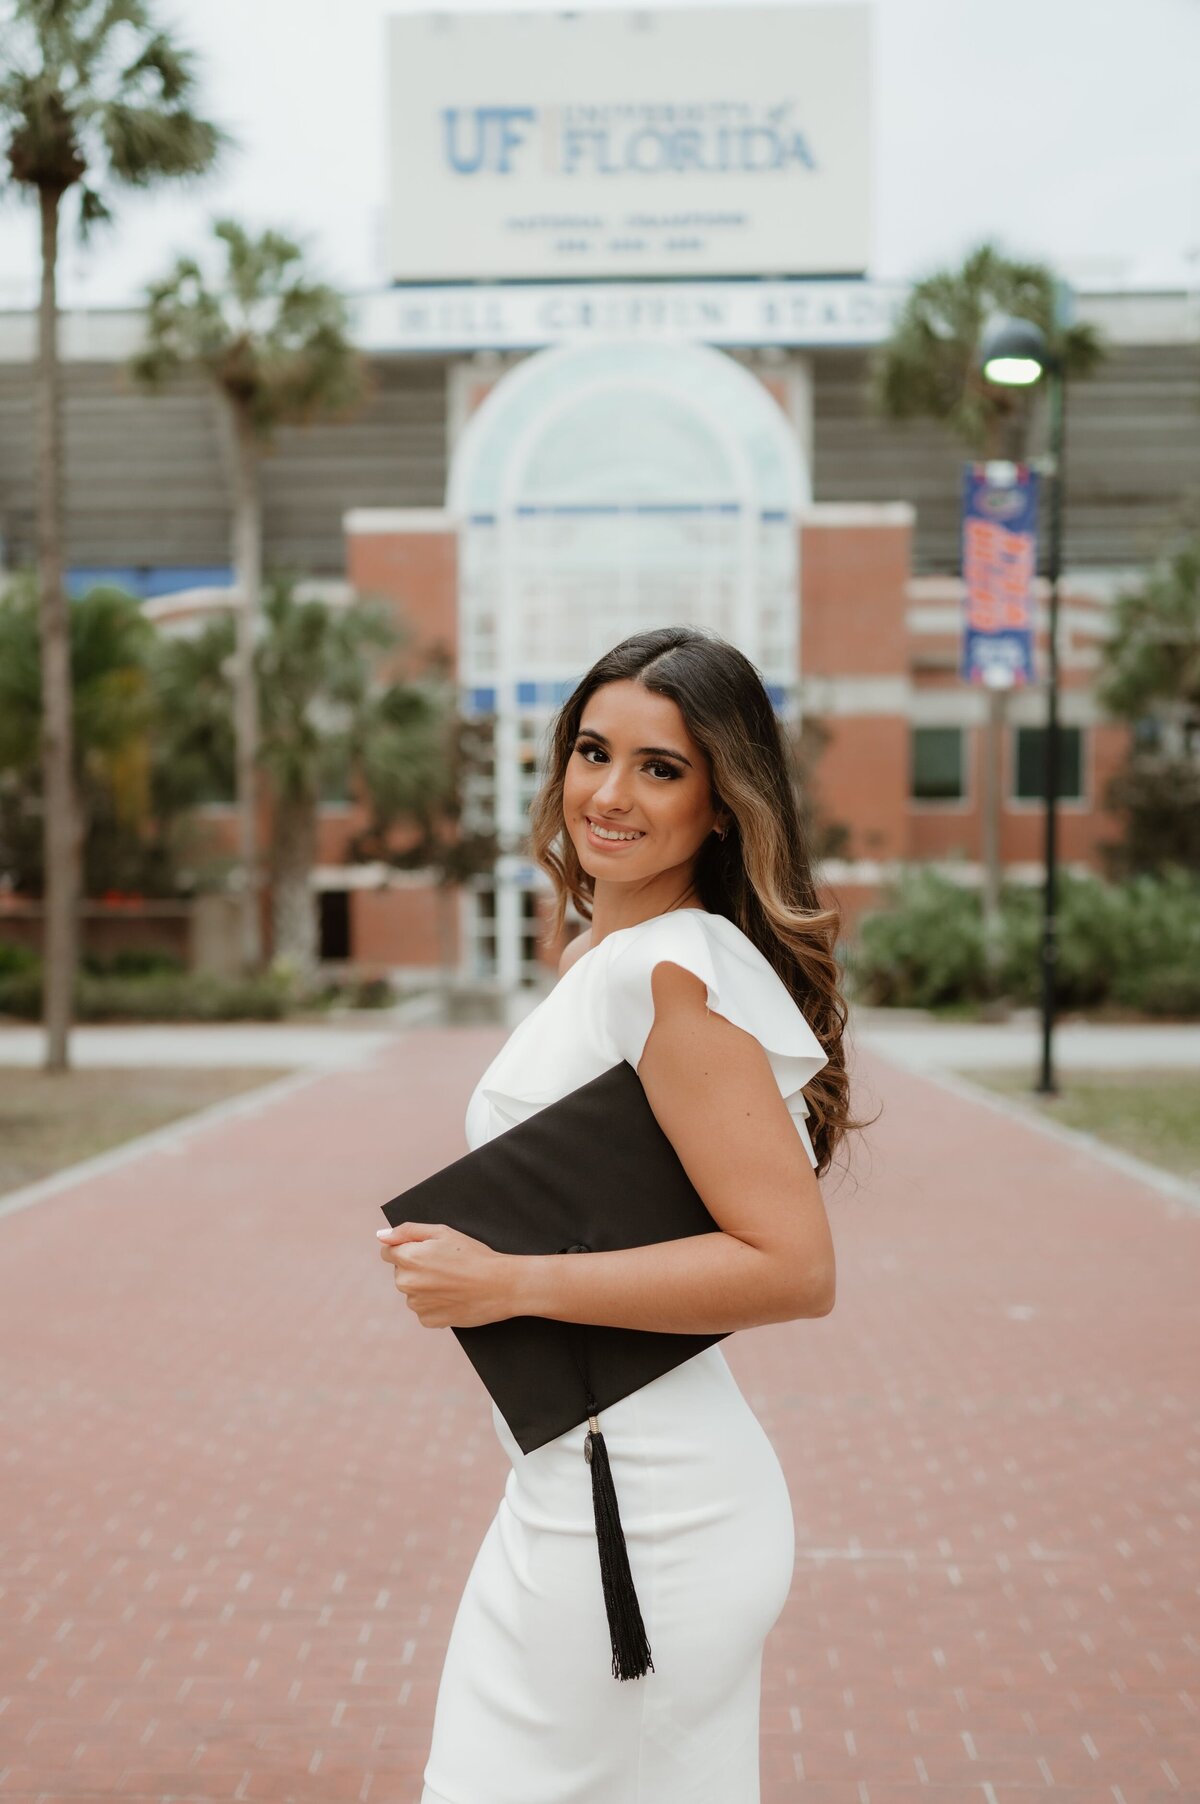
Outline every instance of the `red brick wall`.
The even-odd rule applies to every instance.
[[[906,587],[910,572],[912,526],[848,524],[803,524],[800,530],[801,610],[800,668],[805,675],[901,675],[907,666]]]
[[[1103,722],[1084,726],[1083,802],[1060,800],[1057,811],[1059,856],[1065,861],[1084,863],[1102,873],[1101,847],[1120,838],[1119,820],[1101,806],[1108,782],[1122,763],[1129,730],[1122,723]],[[968,796],[959,804],[910,803],[910,855],[916,859],[941,858],[958,853],[975,860],[983,858],[983,811],[987,734],[983,726],[965,729]],[[1044,844],[1044,822],[1041,801],[1015,802],[1010,798],[1013,784],[1013,728],[1008,727],[1001,762],[1001,797],[1000,852],[1004,865],[1041,861]]]
[[[1103,806],[1108,783],[1123,762],[1129,729],[1123,722],[1101,720],[1084,725],[1083,801],[1060,800],[1058,811],[1058,850],[1063,861],[1084,864],[1103,874],[1102,848],[1120,838],[1120,821]],[[965,728],[967,794],[959,804],[909,803],[911,856],[915,859],[938,858],[958,853],[976,861],[982,858],[987,732],[983,725]],[[1001,808],[1000,853],[1004,865],[1041,862],[1044,846],[1044,812],[1040,801],[1012,801],[1015,730],[1011,720],[1005,729],[1000,771]],[[1096,644],[1104,629],[1104,609],[1093,599],[1064,592],[1059,684],[1062,697],[1090,694],[1095,678],[1094,667],[1071,661]],[[965,689],[958,675],[959,638],[956,631],[909,632],[907,662],[915,689],[962,695]],[[1046,668],[1047,638],[1043,628],[1035,636],[1035,664],[1040,674]],[[1033,717],[1040,726],[1045,718],[1044,690],[1039,690]],[[946,585],[946,596],[956,595],[956,585]],[[1066,611],[1070,610],[1073,624],[1068,631]],[[1070,719],[1069,705],[1059,713]],[[916,584],[918,594],[928,585]]]
[[[907,810],[908,723],[897,716],[852,717],[825,719],[828,736],[817,770],[822,809],[827,818],[849,828],[849,842],[843,855],[850,859],[891,859],[907,856]]]
[[[848,509],[844,523],[834,520],[831,509],[824,520],[806,521],[800,529],[801,615],[800,670],[804,678],[848,679],[901,676],[906,668],[906,585],[910,574],[911,524],[886,521],[868,523]],[[828,736],[814,775],[825,817],[850,829],[845,856],[851,859],[887,859],[907,856],[907,719],[899,713],[838,713],[835,705],[821,715]]]
[[[457,662],[457,541],[453,529],[438,531],[351,532],[347,536],[347,574],[355,591],[360,597],[386,599],[394,604],[399,619],[413,634],[410,650],[393,668],[397,675],[403,670],[418,670],[436,656]]]
[[[354,965],[382,971],[395,966],[436,968],[442,960],[439,907],[446,907],[450,961],[456,965],[459,957],[458,898],[440,899],[435,885],[378,889],[361,889],[350,892],[350,950]]]

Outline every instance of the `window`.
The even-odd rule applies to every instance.
[[[318,892],[319,956],[321,961],[347,961],[351,954],[350,894],[344,890],[323,890]]]
[[[464,825],[515,845],[528,831],[528,809],[543,779],[546,727],[596,657],[626,636],[669,620],[699,625],[737,640],[784,702],[797,669],[797,516],[810,491],[798,439],[777,402],[755,377],[724,353],[700,344],[597,342],[555,347],[524,359],[491,389],[463,434],[449,479],[448,506],[459,518],[459,675],[472,718],[499,731],[499,771],[473,763],[464,782]],[[524,914],[506,906],[498,916],[479,885],[467,907],[470,947],[481,975],[498,967],[542,979],[533,877],[517,879]]]
[[[1044,794],[1046,728],[1041,727],[1017,727],[1015,731],[1014,774],[1013,800],[1040,801]],[[1059,799],[1082,800],[1082,728],[1059,724],[1057,731],[1059,745],[1057,795]]]
[[[957,726],[930,726],[912,728],[910,790],[913,799],[919,801],[959,800],[965,796],[964,773],[964,730]]]

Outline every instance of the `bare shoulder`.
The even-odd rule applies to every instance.
[[[573,938],[564,949],[560,957],[558,970],[560,977],[589,949],[591,942],[591,928],[587,928]]]

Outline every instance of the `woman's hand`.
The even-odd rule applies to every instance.
[[[515,1301],[515,1276],[519,1262],[444,1224],[409,1222],[378,1231],[381,1258],[395,1267],[394,1282],[425,1327],[472,1327],[507,1319],[521,1312]]]

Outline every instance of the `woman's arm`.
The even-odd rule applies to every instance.
[[[834,1246],[817,1179],[758,1040],[707,1009],[704,982],[680,966],[659,962],[651,976],[656,1015],[637,1071],[655,1115],[720,1230],[646,1247],[579,1255],[512,1256],[512,1313],[666,1332],[713,1333],[831,1312],[835,1296]]]

